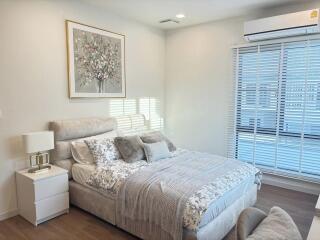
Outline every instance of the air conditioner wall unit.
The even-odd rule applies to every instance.
[[[310,10],[293,13],[250,21],[244,23],[244,36],[247,41],[256,41],[287,37],[294,36],[309,34],[320,33],[319,16],[319,8]]]

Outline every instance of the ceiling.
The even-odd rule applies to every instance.
[[[289,2],[297,2],[297,0],[82,0],[86,2],[108,10],[118,15],[128,18],[156,27],[164,29],[168,29],[192,25],[211,21],[230,17],[243,15],[256,9],[275,7],[278,5],[283,5]],[[172,23],[168,23],[160,24],[159,21],[170,18],[176,19],[175,15],[182,12],[186,17],[180,20],[180,24]]]

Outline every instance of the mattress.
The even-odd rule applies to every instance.
[[[202,214],[201,220],[197,228],[201,228],[205,226],[217,217],[227,208],[231,205],[238,199],[240,198],[247,192],[251,189],[254,184],[255,177],[249,177],[244,181],[231,190],[229,191],[217,200],[211,203],[209,207],[203,215]]]
[[[87,180],[90,176],[96,169],[96,165],[90,164],[84,164],[75,163],[72,167],[72,177],[74,181],[82,185],[100,193],[106,197],[113,199],[117,198],[116,197],[116,195],[110,192],[99,190],[91,186],[86,183]]]

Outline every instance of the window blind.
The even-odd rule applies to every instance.
[[[287,42],[239,48],[234,49],[234,66],[235,86],[234,119],[232,123],[232,137],[229,148],[229,155],[238,159],[258,166],[266,171],[282,174],[291,175],[307,179],[320,180],[320,40],[315,39],[292,42]]]

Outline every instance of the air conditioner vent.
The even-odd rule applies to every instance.
[[[178,24],[181,23],[177,20],[173,19],[163,19],[165,20],[161,20],[158,22],[162,24],[163,23],[174,23]]]

